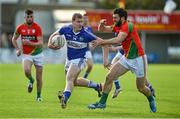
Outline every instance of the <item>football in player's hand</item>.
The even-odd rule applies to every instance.
[[[63,35],[55,35],[54,37],[53,35],[53,39],[52,37],[51,43],[53,46],[62,48],[64,46],[65,42],[65,36]]]

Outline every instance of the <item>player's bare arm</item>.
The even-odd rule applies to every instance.
[[[19,56],[21,55],[21,49],[18,47],[17,40],[19,36],[20,35],[16,33],[13,35],[12,42],[12,43],[16,50],[16,55]]]
[[[95,38],[97,39],[91,42],[91,46],[94,48],[99,45],[100,45],[100,43],[104,41],[104,40],[98,37]]]
[[[109,45],[118,44],[125,40],[126,36],[127,38],[127,33],[123,32],[120,32],[117,37],[115,37],[111,39],[105,40],[100,41],[102,42],[98,42],[97,46],[98,45]]]
[[[110,51],[115,52],[122,49],[122,46],[115,46],[111,45],[109,48]]]
[[[52,39],[55,35],[59,35],[58,31],[55,31],[54,33],[50,35],[48,42],[48,47],[51,49],[53,49],[56,50],[61,48],[58,46],[54,46],[52,43],[51,45]]]
[[[98,31],[108,31],[112,32],[112,27],[111,26],[107,26],[106,23],[107,23],[106,19],[102,19],[102,21],[101,19],[98,27]]]
[[[108,56],[109,51],[108,47],[110,46],[106,45],[102,45],[103,49],[103,57],[104,63],[104,67],[108,68],[109,67]],[[96,40],[92,41],[91,43],[93,47],[94,48],[102,42],[104,41],[104,40],[98,37],[97,36]]]
[[[38,46],[42,46],[43,44],[43,37],[42,36],[38,36],[37,39],[38,42],[33,42],[25,40],[22,40],[23,44],[25,45]]]
[[[108,60],[109,48],[109,46],[107,45],[105,45],[101,48],[103,48],[103,59],[104,67],[108,69],[109,69],[111,65]]]

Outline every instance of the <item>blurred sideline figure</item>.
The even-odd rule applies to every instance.
[[[168,14],[170,14],[176,9],[177,5],[173,0],[166,0],[165,7],[164,8],[164,12]]]
[[[93,59],[91,51],[91,48],[89,44],[88,45],[88,50],[86,52],[85,57],[87,60],[87,68],[84,75],[83,74],[83,78],[87,78],[93,67]],[[93,33],[92,27],[89,25],[89,21],[88,16],[84,15],[83,16],[83,26],[85,30],[91,33]]]
[[[33,10],[28,9],[26,10],[25,11],[25,15],[24,17],[25,21],[26,22],[21,24],[17,27],[12,39],[13,46],[15,47],[16,51],[16,55],[19,56],[22,54],[22,60],[25,76],[29,79],[28,88],[28,92],[31,93],[33,89],[34,78],[33,78],[31,73],[32,65],[34,64],[36,71],[37,90],[37,96],[36,100],[38,101],[42,101],[41,94],[42,84],[42,80],[43,62],[43,53],[42,55],[43,48],[42,50],[43,42],[42,31],[40,27],[37,23],[34,22],[34,19]],[[22,49],[20,49],[17,43],[17,40],[20,35],[21,37],[22,45]]]

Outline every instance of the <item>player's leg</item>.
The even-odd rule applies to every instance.
[[[120,87],[120,82],[117,78],[114,82],[115,88],[114,92],[112,96],[112,98],[116,98],[118,95],[122,90],[121,85]],[[112,64],[114,64],[120,59],[121,55],[120,53],[119,55],[119,51],[113,59],[111,63]]]
[[[94,104],[89,105],[88,108],[93,109],[100,108],[104,108],[106,107],[106,103],[110,90],[111,92],[113,81],[115,80],[120,76],[127,72],[129,70],[123,66],[123,65],[118,62],[114,63],[116,64],[113,64],[112,68],[111,68],[106,77],[106,79],[103,89],[102,95],[99,102]]]
[[[101,83],[99,83],[99,84],[87,79],[85,80],[84,78],[80,77],[76,80],[75,80],[74,84],[75,86],[86,87],[91,88],[97,91],[98,93],[98,97],[101,97],[102,87],[103,87]]]
[[[93,61],[91,51],[87,51],[85,56],[87,59],[87,68],[84,75],[83,74],[83,78],[87,78],[93,67]]]
[[[150,90],[153,96],[156,97],[155,93],[155,89],[153,87],[146,78],[146,85]]]
[[[146,84],[147,79],[146,76],[146,69],[147,65],[146,60],[147,62],[146,56],[142,56],[137,58],[136,57],[135,63],[134,63],[136,67],[134,71],[134,72],[136,75],[136,83],[138,91],[145,95],[147,98],[149,102],[150,108],[152,112],[156,112],[156,104],[155,99],[150,90],[151,89],[147,87]]]
[[[42,80],[43,66],[43,54],[42,53],[34,56],[33,55],[33,60],[36,71],[36,75],[37,87],[37,95],[36,100],[38,101],[42,101],[41,93],[42,89]]]
[[[140,78],[136,78],[136,82],[137,86],[139,92],[143,93],[147,98],[149,102],[151,112],[156,112],[156,105],[155,98],[152,94],[150,90],[145,84],[146,80],[147,80],[146,77],[142,77]]]
[[[86,78],[87,78],[93,67],[93,60],[89,58],[87,60],[87,68],[83,77]]]
[[[145,82],[146,78],[144,77],[139,78],[141,77],[137,78],[139,77],[136,78],[136,83],[138,91],[142,93],[147,97],[149,97],[151,94],[150,90],[145,84]]]
[[[42,91],[41,92],[42,88],[42,79],[43,67],[41,66],[35,65],[36,70],[36,74],[37,88],[37,96],[36,100],[38,101],[42,101],[41,93]]]
[[[74,64],[70,64],[69,68],[66,75],[66,85],[64,91],[65,92],[59,92],[58,96],[60,100],[61,106],[63,109],[66,107],[67,102],[71,95],[72,91],[74,87],[74,82],[76,78],[77,78],[81,70],[80,69],[78,66],[79,65]]]
[[[78,79],[77,81],[77,77],[74,82],[75,87],[76,86],[87,87],[95,89],[98,93],[98,97],[100,97],[101,96],[102,86],[101,84],[98,84],[94,82],[84,78],[78,78]],[[79,66],[80,70],[84,69],[86,65],[86,59],[81,59],[81,61],[77,61],[80,63],[76,64]]]
[[[24,56],[23,57],[23,67],[25,75],[28,79],[29,80],[28,87],[28,92],[31,93],[33,89],[34,78],[32,77],[31,70],[33,62],[32,61],[31,57],[27,55],[26,55]]]
[[[156,97],[155,92],[155,90],[148,80],[146,76],[146,79],[145,83],[146,85],[150,90],[153,96]],[[148,64],[147,59],[145,55],[145,59],[144,62],[147,67]],[[146,66],[146,74],[147,76],[147,70],[148,70]]]

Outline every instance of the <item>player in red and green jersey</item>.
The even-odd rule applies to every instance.
[[[17,27],[12,39],[12,42],[16,50],[16,55],[19,56],[22,54],[23,66],[25,75],[29,80],[28,88],[28,92],[31,93],[33,88],[34,79],[31,74],[31,69],[33,64],[34,64],[36,71],[37,90],[37,96],[36,100],[38,101],[42,101],[41,95],[42,83],[42,77],[43,63],[43,59],[42,48],[43,42],[42,31],[39,25],[36,23],[34,21],[33,11],[28,9],[24,11],[26,12],[25,13],[24,20],[25,18],[25,23],[21,24]],[[19,36],[21,36],[22,48],[19,47],[17,43],[17,38],[18,40]]]
[[[121,27],[117,37],[107,40],[102,40],[98,42],[95,43],[94,46],[101,45],[106,45],[117,44],[121,43],[125,54],[123,55],[121,59],[112,66],[106,77],[106,79],[103,90],[102,96],[99,102],[89,105],[88,108],[92,109],[101,108],[105,108],[108,95],[111,90],[114,79],[115,80],[130,70],[136,75],[136,84],[139,91],[140,92],[146,96],[149,102],[150,110],[152,112],[156,112],[156,103],[155,98],[151,92],[150,88],[146,86],[147,77],[146,75],[147,59],[144,50],[143,50],[141,42],[135,26],[133,23],[127,21],[127,11],[121,8],[117,8],[119,9],[115,9],[113,14],[119,15],[120,19],[120,25]]]
[[[113,14],[113,19],[114,25],[109,26],[107,25],[106,24],[107,20],[106,22],[106,19],[104,19],[100,20],[100,25],[99,23],[98,30],[101,31],[105,31],[105,30],[110,32],[114,32],[114,33],[116,37],[119,33],[121,29],[121,27],[120,18],[118,14]],[[118,61],[124,54],[124,49],[123,51],[122,47],[120,43],[119,46],[113,46],[109,47],[109,49],[107,50],[113,51],[117,51],[117,53],[115,57],[113,59],[110,66]],[[121,91],[121,87],[119,81],[117,80],[114,81],[115,86],[115,90],[112,97],[113,98],[117,97],[120,91]],[[155,91],[150,83],[146,80],[146,86],[148,86],[155,97]],[[109,59],[107,57],[109,55],[105,55],[107,56],[104,59],[105,65],[106,64],[108,64],[108,61],[105,61],[105,59]]]

